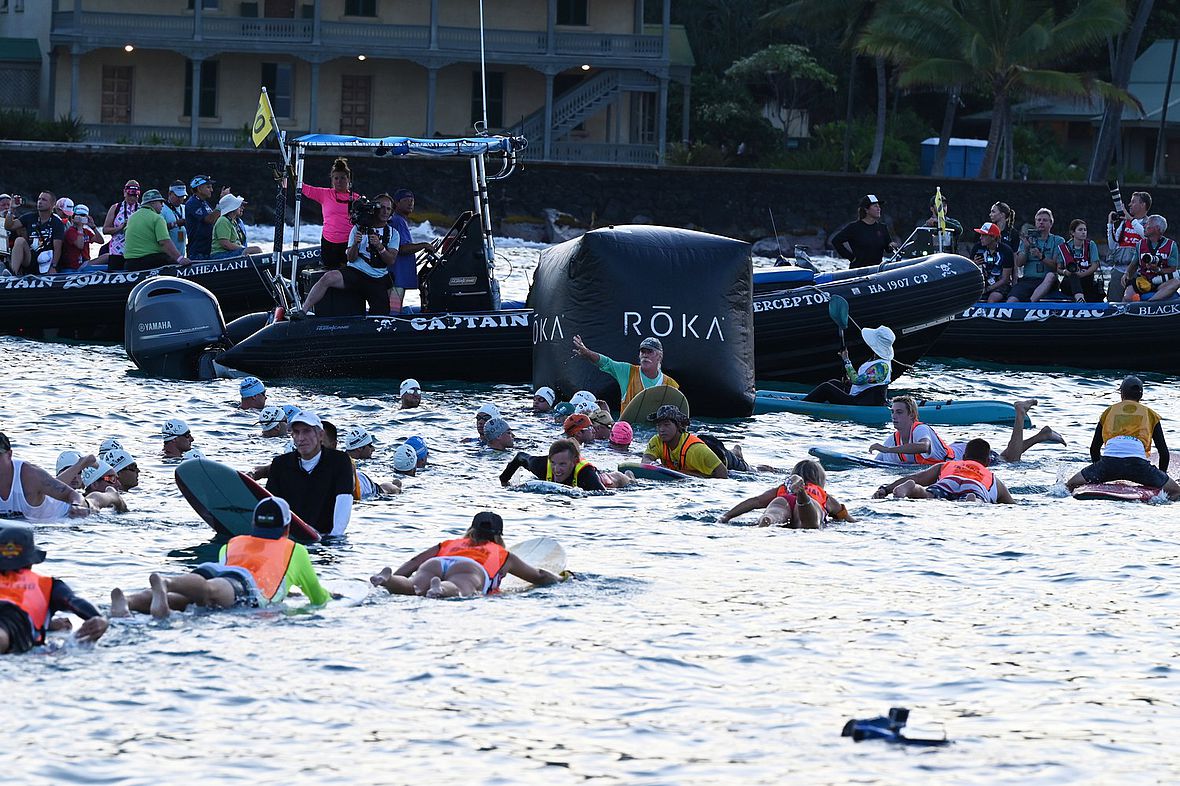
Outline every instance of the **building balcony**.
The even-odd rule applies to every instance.
[[[104,48],[121,48],[128,44],[146,48],[169,48],[184,54],[197,51],[263,52],[303,52],[299,45],[313,46],[318,59],[361,54],[375,58],[424,60],[428,58],[478,60],[480,37],[478,28],[420,25],[404,25],[322,21],[317,25],[314,20],[202,16],[199,27],[196,18],[187,16],[65,11],[52,14],[51,44],[77,46],[83,51]],[[565,32],[485,29],[484,38],[487,59],[494,62],[522,62],[529,65],[556,64],[592,57],[598,66],[615,67],[667,65],[662,36]]]

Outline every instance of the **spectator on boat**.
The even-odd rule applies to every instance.
[[[297,515],[323,535],[342,536],[349,523],[352,510],[355,476],[352,462],[343,452],[322,446],[323,427],[321,419],[314,413],[304,410],[291,421],[291,429],[295,450],[276,457],[272,461],[266,488],[274,495],[284,497]]]
[[[803,400],[813,402],[862,406],[885,406],[887,402],[888,387],[891,381],[892,363],[894,356],[893,344],[896,338],[894,332],[885,325],[873,329],[863,328],[860,333],[866,345],[874,353],[874,357],[862,364],[858,369],[853,367],[846,347],[839,354],[842,359],[845,372],[845,379],[825,381],[808,393]]]
[[[11,442],[5,434],[0,431],[0,517],[21,516],[30,521],[44,521],[85,516],[92,511],[81,493],[34,464],[13,457]]]
[[[1159,415],[1141,403],[1144,388],[1141,379],[1128,375],[1119,386],[1120,402],[1107,408],[1099,418],[1090,448],[1091,464],[1069,479],[1065,484],[1071,490],[1083,485],[1123,480],[1162,490],[1173,500],[1180,500],[1180,485],[1167,474],[1170,458]],[[1148,460],[1153,442],[1158,452],[1158,468]]]
[[[989,221],[1000,228],[1000,240],[1009,246],[1013,253],[1018,248],[1020,237],[1016,224],[1016,215],[1014,209],[1004,202],[995,202],[989,210]]]
[[[164,456],[172,458],[179,458],[192,448],[194,441],[190,429],[184,421],[177,419],[169,419],[164,424],[161,435],[164,439],[163,448]]]
[[[645,464],[659,463],[672,470],[702,478],[728,478],[727,467],[702,440],[687,431],[691,420],[675,405],[661,405],[647,420],[655,424],[657,433],[646,445],[642,459]]]
[[[197,175],[189,183],[193,195],[184,204],[187,255],[192,259],[207,259],[213,252],[212,244],[213,228],[221,214],[210,201],[213,196],[213,180],[211,175]],[[223,186],[218,199],[231,193],[230,186]]]
[[[1144,220],[1147,216],[1152,204],[1152,198],[1149,192],[1142,191],[1133,193],[1126,207],[1126,212],[1121,214],[1113,211],[1109,214],[1107,233],[1108,256],[1106,273],[1108,278],[1107,297],[1108,302],[1122,302],[1127,284],[1122,279],[1124,272],[1133,264],[1138,262],[1140,254],[1139,247],[1145,236]]]
[[[551,387],[543,386],[536,390],[533,396],[532,407],[532,412],[540,414],[551,412],[556,402],[556,393]]]
[[[881,265],[886,250],[896,250],[897,244],[882,221],[882,204],[876,195],[868,194],[862,198],[858,206],[858,219],[844,226],[831,239],[831,244],[838,254],[850,262],[850,268],[859,268]]]
[[[74,213],[75,203],[68,197],[64,196],[57,199],[53,211],[56,216],[62,221],[63,225],[68,225],[71,221]]]
[[[679,389],[679,383],[662,371],[662,363],[664,355],[661,340],[649,336],[639,343],[639,365],[616,361],[587,347],[578,334],[573,337],[574,353],[595,364],[600,370],[614,377],[621,391],[620,411],[624,410],[631,399],[645,389],[663,385]]]
[[[1162,300],[1172,297],[1180,287],[1180,258],[1176,242],[1163,236],[1169,226],[1162,215],[1154,214],[1144,219],[1144,237],[1139,246],[1140,256],[1136,263],[1129,265],[1123,276],[1124,286],[1124,300],[1129,301],[1145,299]]]
[[[1076,302],[1103,302],[1104,296],[1101,285],[1096,277],[1100,262],[1097,244],[1088,238],[1088,228],[1084,219],[1074,219],[1069,226],[1069,239],[1058,246],[1056,263],[1062,291]]]
[[[390,313],[398,313],[403,310],[403,303],[406,290],[419,288],[416,261],[416,254],[435,245],[430,242],[414,242],[411,236],[408,221],[414,210],[415,204],[415,195],[408,188],[399,188],[392,194],[394,211],[391,223],[399,236],[398,255],[391,271],[393,288],[390,294]]]
[[[932,465],[906,477],[880,486],[873,495],[877,500],[892,495],[899,498],[922,499],[941,499],[951,501],[970,501],[997,504],[1016,504],[1009,490],[987,467],[992,448],[986,440],[976,438],[967,443],[962,458]]]
[[[552,443],[547,455],[533,456],[520,451],[500,475],[501,485],[507,486],[517,468],[525,468],[538,479],[590,491],[601,491],[613,488],[622,488],[630,484],[634,478],[624,472],[599,470],[581,456],[579,442],[569,438],[559,438]]]
[[[137,180],[132,179],[125,183],[122,201],[110,207],[104,221],[103,234],[109,238],[108,257],[108,270],[117,271],[124,269],[125,229],[128,220],[140,207],[141,186]]]
[[[102,244],[104,239],[93,222],[88,206],[78,203],[74,207],[71,220],[66,229],[64,236],[62,259],[58,272],[67,273],[77,272],[90,264],[91,244]],[[94,259],[94,264],[105,264],[108,258],[105,253]]]
[[[0,193],[0,264],[0,276],[9,275],[7,265],[11,249],[9,233],[6,227],[6,218],[15,217],[13,205],[15,200],[19,205],[20,198],[4,193]]]
[[[188,196],[188,191],[183,181],[177,180],[172,183],[167,192],[165,204],[160,212],[164,218],[172,241],[181,255],[185,255],[187,250],[187,234],[184,203]]]
[[[258,254],[262,250],[257,246],[247,246],[245,233],[239,218],[245,202],[244,198],[231,193],[223,196],[216,207],[220,216],[214,224],[210,259],[237,257],[247,254]]]
[[[35,210],[22,213],[19,218],[8,217],[4,219],[5,229],[10,233],[11,247],[10,265],[13,275],[42,274],[55,274],[61,259],[65,230],[65,226],[54,212],[55,194],[43,190],[38,196]],[[12,233],[18,234],[13,240]]]
[[[509,425],[504,419],[497,417],[489,420],[483,425],[482,432],[487,447],[499,451],[505,451],[514,447],[514,435]]]
[[[249,410],[261,410],[266,404],[267,393],[265,384],[255,376],[248,376],[241,379],[239,385],[240,409]]]
[[[1014,268],[1014,254],[1012,248],[1003,241],[1003,230],[997,223],[985,222],[983,226],[973,230],[979,235],[978,241],[971,251],[971,256],[976,265],[980,267],[985,280],[985,287],[981,298],[986,302],[995,303],[1003,301],[1007,296],[1011,288]]]
[[[949,201],[944,197],[942,201],[943,221],[945,229],[941,234],[941,245],[944,252],[955,253],[964,231],[961,222],[949,216]],[[929,204],[930,216],[925,222],[923,226],[935,228],[939,227],[938,210],[936,203],[937,197],[931,197]],[[940,238],[935,235],[934,246],[935,251],[939,248]]]
[[[357,226],[351,226],[345,254],[347,264],[342,269],[329,269],[313,286],[304,302],[302,313],[310,314],[329,289],[351,290],[359,294],[368,303],[368,314],[376,316],[387,316],[390,312],[390,290],[392,286],[389,269],[396,258],[399,236],[389,223],[393,210],[392,197],[384,193],[374,200],[379,206],[373,226],[363,229]],[[292,312],[293,317],[300,316],[299,312]]]
[[[346,158],[339,157],[334,160],[330,173],[330,187],[318,187],[303,183],[302,194],[315,201],[320,205],[323,217],[323,224],[321,236],[321,263],[324,268],[331,270],[343,268],[347,262],[347,250],[352,226],[349,214],[350,205],[361,196],[352,190],[352,173]]]
[[[1015,265],[1020,271],[1020,278],[1012,287],[1007,302],[1038,302],[1057,287],[1057,250],[1065,241],[1063,237],[1050,233],[1055,219],[1050,209],[1042,207],[1035,214],[1035,230],[1023,235],[1015,259]]]
[[[805,460],[797,463],[785,482],[761,494],[742,501],[718,519],[720,523],[725,523],[747,512],[758,509],[766,509],[756,524],[760,527],[779,526],[793,528],[816,529],[821,528],[826,524],[829,517],[854,522],[846,507],[825,490],[826,474],[820,464],[813,460]]]
[[[129,271],[151,270],[167,264],[188,265],[190,261],[180,253],[172,242],[165,221],[160,214],[165,200],[158,190],[152,189],[143,194],[140,208],[129,218],[125,227],[124,268]]]
[[[421,405],[422,399],[422,394],[421,387],[416,379],[409,378],[402,381],[399,388],[399,395],[400,409],[410,409],[417,408]]]

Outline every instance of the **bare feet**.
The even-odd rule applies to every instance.
[[[109,616],[113,618],[118,617],[130,617],[130,611],[127,600],[123,592],[120,588],[116,588],[111,591],[111,603]]]
[[[1019,400],[1015,401],[1013,405],[1016,410],[1021,412],[1025,412],[1039,404],[1038,399],[1034,398]]]
[[[170,616],[171,610],[168,603],[166,583],[164,578],[156,573],[152,573],[149,578],[149,582],[151,587],[151,597],[150,612],[153,617],[157,619],[164,619]]]
[[[369,581],[376,586],[386,586],[392,577],[392,571],[390,567],[385,567],[378,573],[371,576]]]
[[[436,576],[431,578],[430,587],[424,595],[429,598],[439,598],[444,596],[441,579]]]
[[[758,519],[756,526],[759,527],[767,527],[775,525],[777,522],[771,517],[767,515],[763,515]]]

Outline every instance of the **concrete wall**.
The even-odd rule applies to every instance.
[[[638,216],[657,224],[695,227],[748,240],[771,235],[768,209],[772,207],[780,234],[807,235],[829,233],[855,217],[856,202],[866,193],[878,194],[884,202],[886,219],[901,238],[928,213],[927,203],[936,185],[941,185],[953,215],[969,229],[986,220],[991,203],[1003,199],[1016,209],[1019,222],[1028,221],[1042,204],[1054,210],[1059,233],[1076,217],[1085,218],[1093,228],[1103,226],[1110,204],[1105,184],[937,180],[923,177],[872,177],[854,175],[675,168],[660,169],[530,163],[509,179],[490,184],[495,220],[511,215],[539,215],[545,208],[557,208],[588,224],[629,223]],[[163,187],[177,178],[187,181],[196,173],[209,172],[247,197],[265,221],[275,191],[269,167],[276,153],[211,151],[168,148],[124,148],[80,145],[64,146],[0,143],[0,191],[19,192],[28,198],[44,187],[101,209],[119,197],[121,186],[129,176],[138,178],[145,188]],[[370,195],[404,186],[415,189],[419,210],[455,215],[471,206],[467,164],[457,160],[392,160],[355,156],[349,156],[359,190]],[[1150,187],[1126,183],[1123,194],[1145,189],[1153,193],[1154,209],[1180,227],[1180,186]],[[305,169],[309,183],[326,185],[331,156],[309,157]],[[314,217],[314,204],[306,211]]]

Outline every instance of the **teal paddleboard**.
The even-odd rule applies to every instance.
[[[661,481],[675,481],[691,479],[691,476],[659,465],[636,462],[623,462],[618,465],[618,471],[631,474],[638,479]]]
[[[754,415],[775,412],[789,412],[830,420],[844,420],[869,425],[884,425],[890,423],[890,409],[885,406],[854,406],[803,401],[804,394],[762,390],[756,392]],[[982,400],[978,401],[930,401],[918,406],[918,421],[933,425],[966,425],[988,423],[1011,425],[1016,415],[1013,404],[999,401]],[[1031,427],[1031,420],[1026,414],[1024,427]]]
[[[871,458],[868,454],[858,455],[846,453],[822,447],[814,447],[809,450],[810,455],[818,458],[825,469],[832,470],[847,469],[851,467],[871,467],[906,473],[915,472],[921,469],[926,465],[902,464],[881,461]]]
[[[250,534],[253,524],[253,511],[258,501],[272,495],[250,477],[226,465],[204,458],[195,458],[182,461],[175,469],[175,482],[184,497],[203,520],[223,537]],[[293,513],[289,536],[298,542],[312,543],[320,541],[320,533]]]

